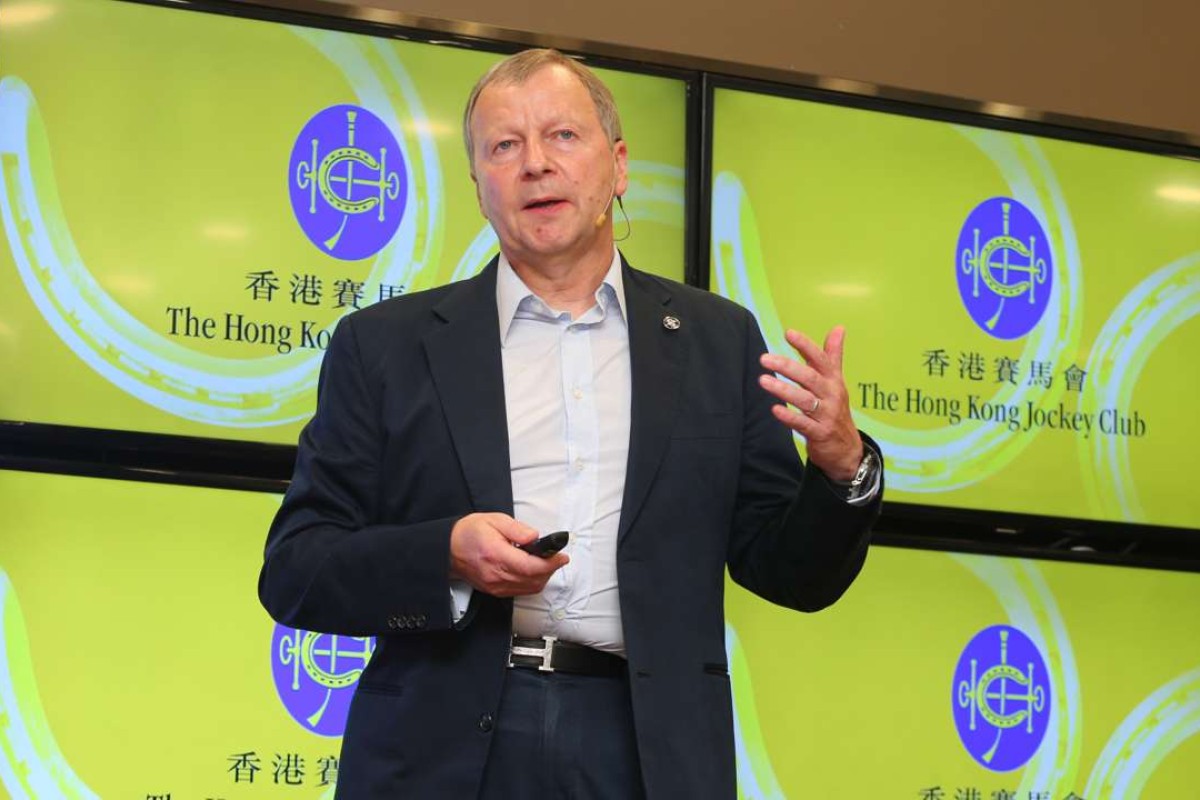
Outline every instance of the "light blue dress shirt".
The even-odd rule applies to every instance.
[[[616,653],[624,652],[616,569],[616,545],[628,455],[631,406],[630,356],[620,259],[615,250],[613,260],[595,295],[595,304],[577,318],[549,307],[526,286],[502,255],[498,265],[497,298],[515,518],[543,533],[570,530],[569,563],[555,573],[540,594],[514,598],[513,631],[522,636],[550,636]],[[453,581],[456,617],[465,612],[471,589],[465,582]]]
[[[541,593],[514,599],[513,633],[523,636],[548,636],[624,655],[624,646],[616,568],[616,545],[627,466],[631,410],[631,376],[628,332],[620,258],[617,250],[595,297],[594,305],[577,318],[549,307],[526,286],[502,254],[499,259],[497,298],[515,518],[543,533],[568,529],[570,562],[553,575]],[[451,580],[455,620],[465,613],[473,589],[465,581]],[[869,489],[853,503],[869,503],[878,490],[878,475]]]

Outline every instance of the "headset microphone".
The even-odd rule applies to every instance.
[[[621,212],[625,220],[625,231],[623,235],[614,239],[615,242],[620,242],[624,241],[630,237],[632,231],[629,217],[624,208],[623,204],[623,200],[621,196],[617,196],[616,199]]]
[[[615,174],[610,192],[610,201],[609,205],[611,206],[612,200],[615,199],[620,204],[623,212],[623,204],[620,196],[615,194],[615,188],[617,180]],[[607,219],[607,206],[606,209],[599,214],[594,223],[594,225],[597,229],[603,226]]]

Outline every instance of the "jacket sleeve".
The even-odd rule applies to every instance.
[[[261,602],[277,622],[308,630],[361,636],[446,629],[451,626],[451,597],[449,587],[449,534],[457,516],[402,525],[380,524],[381,458],[385,444],[381,421],[381,383],[365,365],[353,315],[341,320],[322,363],[316,413],[300,436],[294,477],[268,534],[258,588]]]
[[[879,488],[870,502],[860,505],[850,505],[815,468],[805,469],[796,450],[791,431],[777,421],[770,410],[775,400],[759,386],[758,379],[764,372],[758,359],[767,349],[753,316],[747,311],[743,384],[743,429],[739,483],[728,556],[729,573],[737,583],[772,602],[798,610],[815,611],[832,604],[845,592],[863,566],[870,537],[870,528],[879,513],[883,495],[882,475]],[[864,445],[878,451],[878,447],[864,435]]]

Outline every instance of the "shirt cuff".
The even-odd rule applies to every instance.
[[[466,613],[474,590],[469,583],[461,579],[450,579],[451,606],[452,622],[456,623],[461,620]]]

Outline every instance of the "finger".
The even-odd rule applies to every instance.
[[[818,424],[816,420],[787,406],[777,404],[772,407],[772,413],[781,423],[805,437],[806,440],[818,432]]]
[[[536,529],[505,514],[496,513],[489,516],[489,520],[498,532],[511,542],[515,544],[526,544],[536,540],[540,534]]]
[[[824,351],[832,367],[840,373],[842,369],[844,349],[845,333],[845,328],[841,325],[837,325],[830,331],[825,340],[824,345]]]
[[[793,382],[801,385],[814,393],[823,389],[825,380],[821,374],[811,367],[788,357],[775,354],[768,353],[760,357],[760,362],[763,367],[773,372],[778,373]]]
[[[566,565],[571,560],[566,553],[558,553],[545,559],[528,554],[512,547],[510,551],[504,558],[504,563],[498,566],[491,593],[501,596],[510,596],[536,594],[542,590],[554,572]]]
[[[801,410],[807,409],[811,410],[816,403],[816,397],[814,393],[807,389],[769,375],[762,375],[759,380],[762,388],[781,401]]]
[[[785,335],[788,342],[800,355],[805,362],[824,375],[830,368],[828,359],[824,351],[815,342],[799,331],[788,329]]]
[[[510,579],[524,584],[535,582],[542,584],[555,572],[569,562],[569,556],[564,553],[557,553],[547,558],[531,555],[514,548],[514,560],[508,565]]]
[[[527,587],[518,594],[535,594],[541,592],[553,574],[567,564],[570,560],[569,556],[564,553],[558,553],[548,558],[538,560],[542,562],[543,571],[531,576]]]
[[[541,560],[510,546],[503,546],[502,549],[491,554],[487,578],[490,592],[508,595],[515,593],[527,593],[530,587],[545,579],[545,574]]]

